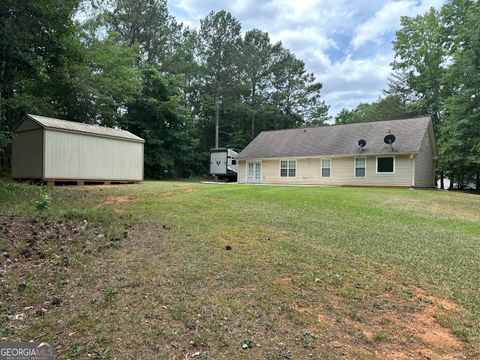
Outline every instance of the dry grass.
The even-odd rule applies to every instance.
[[[479,227],[477,198],[473,196],[426,191],[367,189],[257,187],[229,185],[221,186],[174,182],[148,182],[144,184],[112,187],[58,188],[51,190],[8,185],[2,196],[1,214],[13,214],[15,237],[0,235],[1,241],[13,264],[3,262],[0,330],[4,339],[40,339],[57,342],[57,358],[84,358],[261,359],[413,359],[426,358],[443,360],[478,358],[479,305],[478,300]],[[59,241],[55,227],[39,237],[39,244],[52,250],[43,258],[21,256],[22,238],[30,238],[32,227],[23,225],[25,217],[49,224],[66,223],[63,235],[72,241]],[[31,204],[38,192],[50,191],[54,202],[49,210],[39,214]],[[453,221],[430,210],[433,202],[443,204],[444,215],[462,208],[461,218]],[[87,229],[73,233],[84,221],[88,221]],[[24,201],[15,201],[24,191],[28,193]],[[52,305],[53,296],[60,298],[61,304]],[[28,286],[22,291],[18,286],[21,282]]]

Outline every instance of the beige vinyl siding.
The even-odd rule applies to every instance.
[[[237,160],[237,181],[240,183],[246,183],[246,174],[247,172],[246,165],[247,167],[246,162],[245,160]]]
[[[412,186],[413,162],[407,155],[397,155],[395,158],[395,174],[376,174],[376,156],[364,156],[366,159],[366,177],[362,178],[355,178],[354,173],[355,161],[355,157],[328,157],[331,161],[331,177],[321,177],[321,158],[307,158],[297,159],[297,166],[296,177],[280,177],[280,159],[267,159],[261,160],[262,164],[262,183],[310,184],[339,185],[378,186]],[[247,160],[240,161],[238,182],[246,182],[246,166]],[[285,158],[292,160],[293,158]]]
[[[143,143],[129,141],[121,139],[117,139],[51,130],[45,130],[45,179],[105,180],[120,180],[139,181],[143,180]]]
[[[421,145],[420,150],[415,159],[415,187],[433,187],[435,181],[433,151],[432,146],[432,142],[429,135],[429,132],[427,131]]]
[[[17,179],[38,179],[43,177],[43,129],[39,129],[21,132],[14,135],[12,150],[12,178]],[[24,128],[25,131],[30,129]]]

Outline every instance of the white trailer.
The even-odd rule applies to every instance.
[[[233,149],[229,148],[216,148],[211,149],[210,170],[210,175],[215,176],[220,180],[224,180],[237,181],[237,160],[238,152]]]

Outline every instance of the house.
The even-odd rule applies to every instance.
[[[427,188],[435,186],[435,163],[437,152],[431,118],[412,118],[407,119],[325,126],[321,127],[266,131],[259,134],[238,156],[238,183],[321,184],[347,186],[394,186]]]
[[[91,182],[138,182],[143,180],[144,140],[127,131],[99,126],[67,121],[53,118],[29,114],[15,127],[12,154],[12,178],[20,180],[39,180],[49,183],[61,181],[74,181],[78,183]]]

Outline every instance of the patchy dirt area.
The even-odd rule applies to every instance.
[[[108,196],[105,202],[107,204],[118,204],[132,202],[139,200],[137,196],[125,195],[122,196]]]
[[[181,194],[186,193],[191,193],[197,191],[191,188],[186,188],[188,189],[183,189],[178,191],[170,192],[164,192],[160,194],[163,197],[170,197]]]
[[[86,269],[93,258],[106,249],[114,247],[129,236],[127,227],[119,235],[98,223],[91,223],[86,220],[73,220],[69,219],[47,220],[41,217],[8,215],[0,217],[0,340],[30,340],[47,338],[54,334],[42,333],[45,329],[35,329],[35,324],[44,319],[52,312],[58,311],[69,298],[69,288],[78,277],[79,271]]]
[[[81,234],[87,229],[88,224],[87,220],[81,221],[62,220],[56,221],[48,221],[37,217],[9,215],[11,216],[0,216],[0,238],[2,239],[1,248],[4,261],[4,265],[12,264],[23,259],[40,260],[50,255],[51,245],[59,246],[59,250],[62,252]]]
[[[452,301],[447,299],[429,295],[423,289],[413,288],[411,297],[404,298],[387,290],[383,295],[381,301],[377,302],[370,311],[360,311],[349,309],[349,305],[341,298],[337,297],[320,307],[300,306],[296,309],[303,317],[316,320],[309,329],[311,334],[328,334],[334,347],[343,348],[347,352],[352,349],[359,349],[380,359],[403,360],[427,359],[432,360],[453,360],[468,359],[465,347],[462,341],[453,335],[452,331],[441,324],[438,319],[459,314],[462,310],[460,306]],[[288,285],[291,279],[280,278],[278,283]]]

